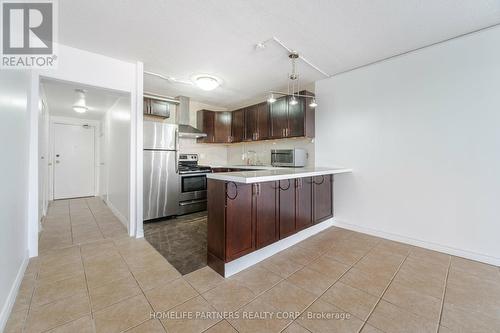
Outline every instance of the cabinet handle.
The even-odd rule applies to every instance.
[[[278,186],[280,190],[285,191],[289,189],[290,189],[291,183],[290,179],[287,179],[288,183],[288,186],[286,188],[282,188],[280,182],[278,181],[279,186],[278,184]]]
[[[237,198],[238,194],[238,187],[236,183],[234,182],[228,182],[226,186],[227,186],[228,188],[229,184],[233,184],[235,188],[235,193],[234,197],[232,197],[228,194],[227,187],[226,190],[226,197],[231,200],[233,200]]]
[[[315,185],[319,185],[323,184],[325,179],[324,175],[321,176],[322,178],[321,182],[316,183],[314,180],[314,179],[313,177],[313,182]]]
[[[253,186],[253,191],[252,189],[253,194],[257,196],[260,195],[260,184],[256,183],[254,183]]]

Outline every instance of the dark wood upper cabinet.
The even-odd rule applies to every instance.
[[[264,102],[259,104],[250,106],[245,109],[245,138],[246,141],[254,141],[268,139],[270,130],[269,113],[269,106],[267,102]]]
[[[315,136],[315,107],[310,107],[309,105],[311,101],[310,99],[306,99],[304,98],[303,100],[305,113],[304,116],[304,123],[305,121],[304,130],[304,135],[305,137],[314,138]],[[300,94],[310,96],[314,96],[314,94],[310,92],[306,91],[301,91]]]
[[[296,97],[297,104],[290,104],[292,97],[290,96],[284,96],[277,99],[274,103],[270,104],[270,120],[271,138],[302,137],[314,137],[314,130],[315,112],[314,108],[309,107],[310,100],[305,97]],[[306,95],[315,96],[311,93],[306,91],[300,91],[299,95]]]
[[[253,184],[245,184],[229,182],[226,185],[226,212],[225,216],[226,226],[226,256],[225,260],[230,261],[255,250],[255,240],[254,225],[252,217]]]
[[[201,110],[197,112],[197,127],[205,133],[207,134],[207,137],[201,138],[198,139],[198,142],[211,143],[230,143],[232,139],[231,134],[232,112],[218,112],[207,110]]]
[[[169,118],[170,116],[170,105],[169,103],[165,101],[147,97],[143,97],[143,114],[165,118]]]
[[[290,105],[291,97],[287,97],[288,109],[288,128],[286,131],[286,137],[296,137],[305,136],[305,130],[304,132],[305,124],[305,106],[306,102],[305,98],[298,97],[296,98],[297,104]]]
[[[206,110],[202,110],[198,111],[198,128],[209,135],[206,138],[198,139],[198,142],[215,143],[226,143],[248,141],[255,141],[269,139],[278,139],[290,137],[314,137],[315,121],[315,110],[309,106],[310,99],[303,97],[297,98],[298,103],[294,105],[290,105],[291,96],[281,96],[273,103],[264,102],[234,111],[230,112],[217,112]],[[302,91],[298,94],[315,96],[313,94],[306,91]]]
[[[256,136],[256,140],[261,140],[268,139],[270,134],[270,124],[269,103],[265,102],[256,105],[256,109],[257,117]]]
[[[207,136],[202,138],[197,138],[197,142],[211,143],[215,142],[215,112],[208,110],[201,110],[197,112],[197,128],[207,134]]]
[[[333,217],[333,175],[325,175],[323,176],[319,176],[313,177],[313,182],[314,210],[313,215],[314,219],[314,223],[318,223],[323,221],[329,218]]]
[[[215,143],[229,143],[232,141],[231,134],[232,112],[215,112],[215,120],[214,124],[215,126]]]
[[[256,134],[258,130],[257,128],[258,124],[258,118],[257,105],[253,105],[246,108],[245,109],[245,141],[255,141],[256,139]]]
[[[295,180],[296,208],[296,214],[295,218],[296,224],[296,230],[298,231],[308,227],[313,224],[313,194],[312,190],[313,186],[312,177],[296,178]]]
[[[256,231],[256,247],[257,249],[273,243],[279,239],[278,218],[278,207],[279,203],[278,198],[278,182],[273,181],[271,182],[266,182],[254,184],[254,211]]]
[[[295,188],[293,179],[289,179],[285,180],[279,180],[279,238],[282,239],[295,233],[296,228],[295,223]]]
[[[231,137],[232,135],[231,142],[241,142],[245,140],[245,114],[246,110],[244,109],[238,109],[240,110],[233,111],[232,114]]]
[[[277,99],[274,103],[270,103],[269,109],[270,117],[270,128],[271,132],[270,134],[270,138],[282,138],[286,137],[286,131],[288,128],[288,107],[287,98],[288,97],[284,96]]]

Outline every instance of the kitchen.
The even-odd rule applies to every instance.
[[[10,61],[0,67],[0,101],[3,150],[10,160],[2,165],[0,252],[0,330],[4,332],[216,332],[362,332],[497,332],[500,324],[499,169],[500,6],[498,0],[380,1],[198,1],[66,1],[44,0],[42,4],[4,0],[0,4],[6,25],[2,25],[2,57],[23,57],[28,49],[54,61],[39,68],[14,68]]]
[[[207,182],[215,173],[219,176],[247,171],[259,173],[280,171],[285,173],[291,170],[304,172],[312,167],[314,159],[314,113],[316,104],[313,92],[301,91],[291,96],[287,95],[274,99],[274,92],[270,95],[269,100],[232,111],[191,110],[189,97],[182,96],[175,98],[150,94],[144,96],[144,202],[145,238],[183,274],[188,274],[207,265],[207,247],[213,246],[209,242],[211,230],[203,217],[209,216],[208,225],[212,225],[210,212],[207,208],[210,199]],[[221,162],[214,159],[213,149],[223,150],[228,159]],[[313,210],[311,205],[303,214],[309,215],[305,224],[313,224]],[[327,217],[333,216],[333,209],[330,204],[325,210],[330,211]],[[295,232],[282,233],[281,238],[285,238]],[[339,168],[335,173],[350,172]],[[213,150],[209,153],[205,153],[206,148]],[[274,224],[279,223],[277,214]],[[234,165],[226,162],[235,160]],[[326,176],[319,171],[321,178]],[[283,225],[286,218],[281,217]],[[295,216],[290,219],[294,224]],[[293,103],[292,98],[299,102]]]

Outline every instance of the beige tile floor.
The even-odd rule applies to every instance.
[[[42,236],[40,256],[30,262],[5,332],[208,332],[212,333],[235,332],[500,332],[500,271],[497,267],[337,228],[331,228],[225,280],[207,266],[182,277],[147,241],[127,238],[124,229],[101,201],[93,198],[52,203]]]

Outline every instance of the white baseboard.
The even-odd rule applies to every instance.
[[[500,258],[495,257],[483,254],[460,249],[455,248],[440,244],[404,236],[383,231],[364,227],[344,222],[334,218],[334,225],[338,227],[379,237],[412,245],[444,253],[493,265],[500,266]]]
[[[237,273],[269,257],[294,245],[299,242],[304,240],[334,225],[333,219],[329,219],[299,232],[270,245],[239,258],[226,264],[224,269],[226,278]]]
[[[129,222],[125,216],[108,200],[105,201],[106,204],[110,209],[113,213],[127,229],[128,231],[129,229]]]
[[[21,265],[19,269],[13,284],[12,285],[6,300],[2,307],[0,315],[0,333],[4,330],[8,319],[10,315],[15,302],[16,298],[28,264],[29,260],[29,253],[30,252],[26,251],[25,256]]]

